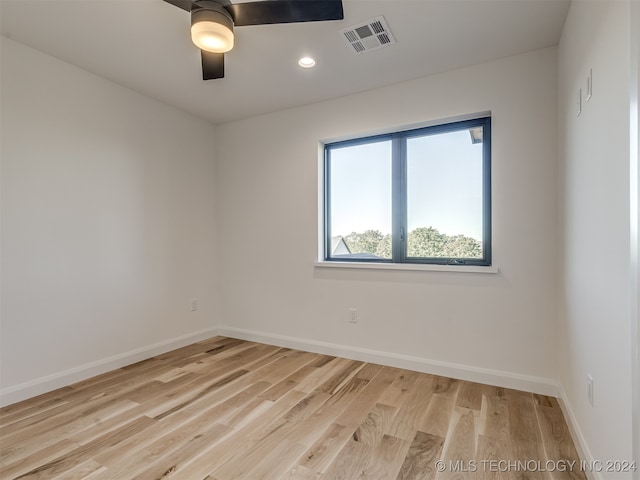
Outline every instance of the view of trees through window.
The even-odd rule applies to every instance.
[[[430,258],[482,258],[482,245],[477,239],[462,235],[449,236],[432,227],[420,227],[409,232],[407,239],[407,257]],[[363,232],[353,232],[347,236],[342,237],[350,253],[344,253],[344,255],[352,255],[363,254],[386,259],[392,258],[391,241],[391,235],[382,233],[377,230],[367,230]]]

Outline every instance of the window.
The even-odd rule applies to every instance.
[[[491,266],[491,193],[490,189],[491,121],[489,117],[475,119],[339,142],[325,144],[324,173],[324,261],[445,264]]]

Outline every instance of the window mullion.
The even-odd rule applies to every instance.
[[[483,124],[483,133],[484,137],[483,148],[483,237],[483,252],[484,260],[489,266],[492,262],[492,244],[492,221],[491,217],[492,213],[491,200],[492,202],[491,185],[491,118],[485,118]]]
[[[407,186],[406,175],[406,137],[402,135],[397,134],[393,136],[392,145],[392,233],[392,261],[396,263],[406,262],[407,213],[407,201],[406,190]]]
[[[323,253],[324,259],[329,259],[331,256],[332,234],[330,217],[331,219],[331,206],[330,202],[331,194],[331,149],[326,146],[324,148],[325,152],[324,157],[324,203],[323,207],[324,213],[324,231],[325,233]]]

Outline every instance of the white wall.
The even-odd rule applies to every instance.
[[[552,48],[312,105],[227,124],[218,127],[216,184],[219,260],[223,281],[221,285],[221,331],[239,336],[296,344],[315,350],[345,347],[343,354],[370,355],[390,361],[408,360],[416,368],[555,393],[557,371],[555,334],[557,313],[556,50]],[[316,268],[318,228],[318,142],[323,139],[364,134],[373,131],[482,111],[493,111],[493,221],[494,263],[501,269],[499,274],[341,270]],[[358,308],[360,325],[347,324],[347,308]]]
[[[1,117],[2,229],[1,385],[5,404],[66,383],[207,335],[215,324],[214,205],[214,127],[181,112],[2,37]],[[201,310],[191,313],[190,299],[198,297]]]
[[[561,273],[563,296],[560,319],[560,376],[565,404],[583,447],[586,460],[631,460],[631,331],[629,317],[629,237],[629,34],[630,2],[607,2],[573,1],[559,47],[559,157],[561,165],[562,247]],[[576,101],[579,87],[585,90],[589,68],[593,71],[593,98],[583,104],[581,116],[576,116]],[[592,374],[595,383],[593,408],[586,399],[586,374]],[[631,476],[606,473],[602,478],[626,478]]]

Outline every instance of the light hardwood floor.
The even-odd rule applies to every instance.
[[[543,479],[585,479],[560,407],[554,398],[345,359],[222,337],[217,337],[0,409],[0,478],[7,479],[175,480],[298,479]]]

